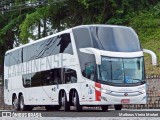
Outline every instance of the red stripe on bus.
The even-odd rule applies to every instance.
[[[99,83],[95,83],[95,87],[101,88],[101,84]]]
[[[101,91],[99,91],[95,89],[95,97],[96,101],[101,101],[100,96],[101,98]],[[101,84],[99,83],[95,83],[95,87],[98,88],[102,89],[101,88]]]

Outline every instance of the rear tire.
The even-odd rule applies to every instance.
[[[61,106],[59,105],[55,105],[54,108],[55,112],[56,111],[60,110]]]
[[[12,103],[14,110],[19,111],[20,109],[19,101],[16,95],[13,97],[13,102]]]
[[[108,111],[108,105],[102,105],[101,108],[103,112]]]
[[[60,109],[61,107],[58,105],[53,106],[55,105],[46,105],[45,108],[47,111],[56,111]]]
[[[54,110],[52,106],[48,105],[46,105],[45,108],[47,111],[53,111]]]
[[[19,101],[20,100],[19,102],[20,106],[20,111],[26,111],[28,106],[24,104],[24,99],[23,95],[20,95]]]
[[[67,103],[67,96],[65,92],[63,93],[61,93],[61,104],[63,107],[64,111],[69,111],[70,110],[70,106],[68,101]]]
[[[82,107],[79,103],[79,97],[77,91],[75,91],[75,95],[73,99],[74,99],[73,102],[74,100],[74,104],[76,112],[78,112],[82,111]]]
[[[27,109],[25,110],[32,111],[34,107],[32,106],[27,106]]]
[[[122,105],[114,105],[116,111],[117,110],[121,110],[122,109]]]

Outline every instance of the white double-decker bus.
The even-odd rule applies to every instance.
[[[107,111],[109,105],[114,105],[115,110],[121,110],[123,104],[146,104],[147,97],[146,94],[146,89],[145,74],[143,52],[138,39],[137,35],[132,28],[123,26],[105,25],[83,25],[81,26],[75,27],[41,39],[34,42],[13,49],[6,52],[4,63],[4,100],[6,104],[13,105],[14,109],[23,111],[26,110],[32,110],[36,106],[45,106],[46,110],[57,110],[63,107],[64,111],[70,110],[70,106],[75,106],[75,111],[81,111],[83,106],[100,106],[103,111]]]

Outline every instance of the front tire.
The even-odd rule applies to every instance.
[[[116,111],[117,110],[121,110],[122,109],[122,105],[114,105]]]
[[[46,105],[45,108],[47,111],[53,111],[54,110],[52,106],[48,105]]]
[[[103,112],[108,111],[108,105],[102,105],[101,108]]]

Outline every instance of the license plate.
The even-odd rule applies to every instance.
[[[122,98],[121,103],[130,103],[130,99],[123,99]]]

